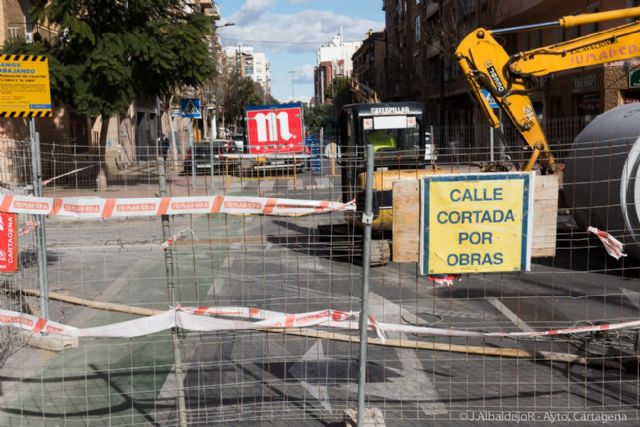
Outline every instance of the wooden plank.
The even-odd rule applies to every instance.
[[[393,246],[392,251],[393,257],[392,261],[400,263],[418,262],[419,258],[419,228],[420,220],[419,216],[420,210],[419,181],[417,180],[405,180],[394,182],[392,190],[393,221],[392,230],[392,238]]]
[[[531,256],[534,258],[555,256],[556,246],[556,239],[557,217],[559,190],[559,179],[557,175],[548,175],[544,176],[535,176],[535,183],[533,221],[532,252]]]
[[[406,180],[393,183],[393,255],[392,262],[407,263],[419,262],[419,241],[420,223],[419,212],[420,208],[419,185],[419,180]],[[532,258],[554,256],[556,248],[556,236],[559,183],[558,176],[552,175],[535,177],[533,224]]]

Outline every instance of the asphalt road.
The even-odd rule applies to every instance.
[[[450,425],[582,425],[637,425],[640,382],[633,346],[636,336],[626,332],[568,339],[527,340],[439,338],[389,334],[404,341],[408,347],[369,346],[367,406],[381,409],[389,426]],[[178,301],[184,305],[242,305],[292,313],[322,309],[359,310],[360,275],[358,239],[317,234],[317,225],[342,222],[340,214],[285,219],[262,217],[176,217],[173,231],[191,229],[196,239],[181,240],[176,248]],[[437,288],[416,273],[416,266],[392,264],[371,270],[370,312],[384,322],[492,331],[536,330],[588,322],[629,320],[640,318],[640,283],[635,270],[614,270],[614,264],[594,248],[578,249],[562,243],[555,259],[534,263],[532,273],[465,276],[451,288]],[[345,409],[357,406],[358,345],[333,340],[279,333],[248,332],[181,333],[189,425],[339,426]],[[55,354],[29,348],[18,349],[1,369],[0,425],[173,425],[176,419],[176,380],[169,332],[136,339],[82,340],[79,347]],[[48,222],[50,288],[87,298],[164,309],[168,304],[159,220],[75,222],[55,221]],[[330,179],[308,174],[292,179],[243,180],[224,187],[218,177],[211,188],[233,194],[336,199],[339,193]],[[133,318],[127,315],[94,311],[52,302],[52,317],[75,326],[91,326]],[[415,341],[527,350],[536,356],[521,359],[409,348]],[[546,350],[588,356],[589,365],[551,362],[541,356]]]

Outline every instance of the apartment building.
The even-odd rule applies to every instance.
[[[325,91],[336,77],[351,77],[353,70],[353,66],[352,57],[362,44],[360,41],[350,42],[343,41],[342,33],[334,36],[330,42],[323,45],[317,50],[317,64],[314,71],[315,95],[316,102],[321,104],[326,102],[325,95]]]
[[[369,32],[366,39],[362,43],[361,47],[352,55],[353,69],[353,77],[361,83],[366,85],[377,93],[380,98],[386,98],[388,90],[387,85],[388,78],[387,69],[386,36],[383,30],[376,32]]]
[[[241,76],[249,77],[254,81],[258,83],[263,87],[265,94],[270,93],[271,74],[270,73],[270,62],[264,53],[259,52],[255,52],[254,48],[250,46],[237,46],[224,47],[223,52],[226,59],[226,66],[239,70]]]

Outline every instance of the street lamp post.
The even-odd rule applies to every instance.
[[[214,25],[215,34],[216,40],[214,44],[215,48],[215,58],[218,65],[220,64],[220,51],[221,43],[218,36],[218,33],[227,27],[233,26],[237,25],[233,22],[226,22],[221,25]],[[213,120],[216,122],[211,125],[215,130],[215,132],[212,136],[214,139],[218,137],[218,130],[217,126],[218,116],[218,112],[220,111],[220,107],[217,102],[221,101],[216,97],[215,101],[211,102],[215,105],[215,111]],[[222,117],[223,129],[224,127],[224,114]]]
[[[296,72],[295,70],[290,70],[289,72],[291,75],[292,94],[292,102],[295,102],[294,89],[294,76]]]

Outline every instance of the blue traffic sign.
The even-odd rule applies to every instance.
[[[305,137],[305,144],[310,147],[311,157],[311,163],[310,161],[312,171],[321,171],[321,153],[320,140],[312,136]]]
[[[180,98],[180,116],[187,118],[202,118],[201,111],[201,106],[199,98]]]

